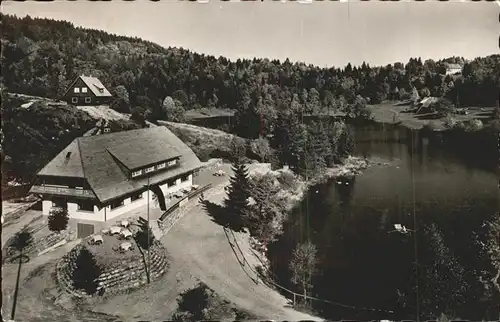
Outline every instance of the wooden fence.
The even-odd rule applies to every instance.
[[[210,183],[208,184],[193,191],[192,191],[175,203],[160,216],[159,221],[161,222],[165,220],[170,214],[181,207],[190,199],[198,195],[211,188],[212,184]]]

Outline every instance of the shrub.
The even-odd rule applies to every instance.
[[[295,190],[297,186],[298,182],[296,176],[292,173],[288,171],[284,171],[282,172],[281,172],[277,179],[284,189],[291,190]]]
[[[143,125],[145,122],[145,113],[144,109],[137,107],[136,107],[131,110],[131,119],[137,122],[141,125]]]
[[[54,232],[58,232],[58,233],[66,229],[68,225],[69,219],[68,213],[67,209],[59,207],[56,207],[52,208],[48,217],[48,224],[49,230]]]
[[[472,119],[466,126],[466,130],[471,132],[475,132],[480,130],[483,128],[483,124],[481,120],[477,119]]]
[[[131,112],[131,108],[129,102],[122,98],[117,98],[111,102],[110,107],[111,108],[116,111],[118,112],[125,113],[129,113]]]

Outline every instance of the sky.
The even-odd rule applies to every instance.
[[[21,2],[2,1],[1,8],[2,13],[20,16],[43,17],[69,21],[76,25],[102,30],[120,35],[135,36],[152,41],[165,47],[174,46],[217,56],[221,55],[231,59],[255,57],[306,62],[323,67],[341,67],[349,63],[359,65],[364,61],[372,65],[383,65],[396,62],[407,62],[410,57],[439,59],[454,56],[461,56],[470,59],[480,56],[500,53],[499,45],[500,25],[499,21],[500,5],[494,2],[407,2],[316,2],[309,4],[294,2],[283,3],[266,0],[262,2],[225,2],[212,0],[208,3],[165,0],[158,2],[139,0],[131,2],[118,1],[102,2],[76,1],[60,1],[46,3],[33,1]]]

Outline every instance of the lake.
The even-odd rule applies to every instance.
[[[418,133],[401,127],[376,124],[356,127],[356,155],[389,162],[390,166],[375,166],[364,171],[362,175],[349,181],[343,180],[339,183],[335,180],[311,187],[305,199],[292,213],[284,228],[284,235],[268,248],[271,270],[280,284],[302,293],[291,284],[288,266],[292,250],[298,242],[310,239],[318,248],[317,270],[312,282],[313,296],[339,304],[313,302],[313,308],[323,317],[331,319],[416,319],[416,266],[419,271],[419,314],[421,319],[427,318],[433,307],[442,305],[442,294],[452,297],[445,289],[455,282],[445,270],[459,270],[452,260],[457,260],[464,269],[460,272],[472,289],[465,292],[462,303],[453,297],[450,314],[465,319],[498,319],[498,310],[495,304],[478,296],[482,291],[475,281],[475,273],[483,268],[473,241],[473,231],[480,232],[483,222],[499,209],[498,183],[493,162],[474,162],[474,157],[453,156]],[[445,277],[432,280],[425,275],[428,267],[433,266],[434,247],[447,257],[437,274]],[[430,241],[425,232],[431,223],[442,233],[442,249],[436,238]],[[413,230],[416,220],[417,232],[406,235],[391,231],[398,222]],[[415,253],[415,236],[418,241]]]

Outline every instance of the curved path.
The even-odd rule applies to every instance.
[[[173,261],[179,263],[194,276],[204,282],[218,294],[226,298],[238,306],[266,319],[283,320],[314,320],[321,321],[321,319],[284,307],[289,303],[282,295],[268,287],[260,281],[256,284],[254,280],[256,276],[252,274],[252,270],[242,268],[233,252],[222,227],[212,221],[199,204],[194,207],[180,219],[167,235],[163,236],[162,241],[169,251]],[[244,234],[236,234],[246,259],[251,262],[251,256],[249,251],[244,251],[249,247]],[[212,202],[221,203],[226,194],[223,190],[206,198]]]
[[[58,291],[51,276],[54,267],[50,263],[56,261],[79,242],[74,241],[63,246],[50,253],[36,257],[22,266],[21,275],[22,282],[20,288],[18,306],[16,312],[16,320],[35,321],[54,321],[63,319],[67,321],[114,321],[113,317],[101,315],[98,312],[119,316],[120,321],[155,320],[168,320],[176,309],[179,294],[196,285],[198,281],[202,281],[215,292],[233,303],[238,307],[248,311],[262,319],[297,321],[302,320],[322,320],[310,315],[299,312],[287,307],[288,302],[282,295],[268,287],[260,281],[255,282],[256,276],[248,266],[242,268],[230,245],[222,227],[214,222],[197,201],[193,200],[185,207],[184,214],[161,240],[167,249],[172,262],[167,274],[154,283],[128,294],[122,294],[106,299],[97,299],[91,306],[94,312],[78,309]],[[17,265],[4,265],[2,269],[3,289],[3,313],[9,314],[12,306],[12,294],[17,273]],[[236,233],[238,243],[247,260],[252,263],[257,263],[249,251],[248,238],[244,234]],[[205,198],[220,204],[225,196],[223,186],[227,181],[227,177],[225,182],[207,193]],[[59,298],[56,305],[53,298]]]

